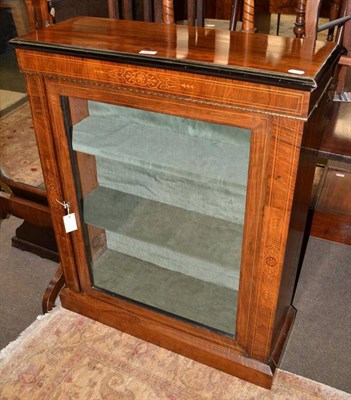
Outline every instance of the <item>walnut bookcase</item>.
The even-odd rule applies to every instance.
[[[295,314],[291,303],[313,178],[315,157],[313,152],[320,140],[314,127],[326,120],[328,105],[326,91],[341,49],[333,43],[316,43],[288,38],[126,21],[116,21],[84,17],[73,19],[14,40],[21,70],[25,74],[50,207],[66,285],[61,295],[62,305],[67,308],[191,358],[265,387],[269,388]],[[231,214],[236,205],[235,195],[239,198],[243,227],[239,227],[239,247],[232,250],[234,241],[224,233],[237,229],[237,217]],[[65,233],[63,218],[66,212],[57,200],[70,202],[70,211],[75,213],[78,230]],[[211,259],[218,256],[228,259],[238,258],[238,273],[214,267]],[[229,319],[214,320],[223,310],[219,298],[224,295]],[[131,181],[123,184],[122,170],[132,170]],[[134,282],[140,270],[149,286]],[[109,250],[112,255],[102,266],[100,261]],[[188,289],[194,283],[195,291],[180,288],[183,281]],[[203,226],[205,239],[198,234],[199,226]],[[170,231],[171,240],[164,244],[166,232]],[[157,237],[151,245],[148,235]],[[169,263],[175,264],[174,271],[167,267]],[[240,283],[235,287],[233,275]],[[230,181],[234,175],[240,182]],[[192,254],[202,250],[199,257]],[[242,168],[234,167],[241,161]],[[218,224],[218,235],[213,234]]]

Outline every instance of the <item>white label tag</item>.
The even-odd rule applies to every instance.
[[[288,72],[294,74],[301,75],[305,74],[305,71],[301,70],[293,69],[289,69]]]
[[[151,55],[155,55],[159,52],[156,51],[146,50],[143,50],[139,51],[139,54]]]
[[[77,226],[75,215],[74,212],[63,217],[64,224],[66,233],[68,233],[74,231],[78,229]]]

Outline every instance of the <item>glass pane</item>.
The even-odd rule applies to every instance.
[[[94,286],[210,328],[234,335],[240,267],[250,142],[250,131],[242,129],[183,118],[89,101],[89,116],[74,126],[72,142],[78,167],[82,197],[82,216],[87,228],[92,277]]]

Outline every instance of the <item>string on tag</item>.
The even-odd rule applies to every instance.
[[[69,210],[70,206],[70,203],[65,201],[62,202],[57,199],[56,200],[57,202],[64,207],[65,211],[66,209],[67,211],[68,216],[70,214]]]

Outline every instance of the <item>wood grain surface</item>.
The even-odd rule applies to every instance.
[[[92,57],[94,53],[101,57],[126,57],[130,59],[137,57],[138,63],[147,62],[157,66],[158,63],[174,69],[177,64],[181,68],[199,68],[203,71],[210,70],[214,73],[229,73],[242,75],[245,70],[245,80],[256,77],[268,78],[277,83],[282,79],[298,85],[307,84],[314,86],[333,51],[342,52],[335,43],[303,41],[293,38],[236,32],[190,27],[183,25],[169,25],[136,21],[114,20],[85,17],[71,19],[12,41],[16,45],[36,47],[60,53],[67,51],[74,55]],[[154,51],[153,55],[140,55],[141,50]],[[288,72],[293,69],[301,72]]]

